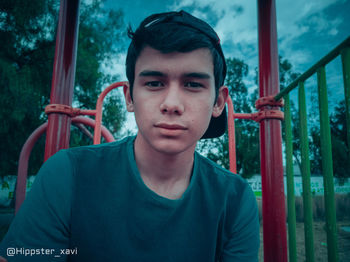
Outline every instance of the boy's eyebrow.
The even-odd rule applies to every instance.
[[[207,79],[211,78],[212,77],[208,74],[203,72],[190,72],[192,73],[188,73],[184,74],[185,77],[192,78]]]
[[[165,74],[159,71],[145,70],[141,72],[140,71],[139,76],[165,76]]]
[[[209,74],[202,72],[190,72],[192,73],[187,73],[183,74],[184,77],[191,78],[208,79],[212,78],[211,77]],[[140,71],[139,76],[141,76],[145,77],[150,76],[157,76],[162,77],[167,75],[163,73],[163,72],[151,70],[145,70],[141,72]]]

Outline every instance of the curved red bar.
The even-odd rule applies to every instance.
[[[19,209],[25,198],[26,190],[26,186],[28,166],[30,155],[35,144],[40,137],[44,134],[48,126],[47,122],[37,128],[29,137],[26,141],[22,148],[20,155],[18,164],[18,168],[16,188],[16,192],[15,215]],[[79,116],[72,118],[72,123],[81,123],[89,126],[94,128],[96,124],[96,121],[88,117]],[[111,142],[115,141],[113,135],[109,132],[107,128],[101,125],[102,136],[105,138],[106,142]]]
[[[97,101],[96,108],[96,116],[95,114],[96,125],[94,131],[94,139],[93,143],[95,144],[99,144],[100,143],[101,135],[102,115],[102,111],[103,101],[106,95],[111,91],[116,88],[127,85],[127,82],[123,81],[125,82],[117,82],[112,84],[105,89],[103,91],[99,96]]]
[[[234,108],[232,100],[230,96],[229,95],[227,100],[228,112],[228,126],[229,152],[229,157],[230,171],[235,174],[237,173],[236,157],[236,153],[235,134],[235,123],[234,121],[235,117]]]

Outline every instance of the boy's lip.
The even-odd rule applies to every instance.
[[[184,130],[188,129],[184,126],[179,124],[163,123],[162,122],[160,123],[155,124],[155,127],[167,129],[172,130]]]

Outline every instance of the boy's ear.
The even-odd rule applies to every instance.
[[[130,85],[128,81],[127,84],[123,86],[124,97],[125,99],[126,107],[128,112],[134,112],[134,108],[133,103],[131,96],[131,94]]]
[[[212,116],[215,117],[219,117],[221,114],[225,106],[228,96],[228,88],[225,86],[221,86],[219,90],[216,102],[214,105],[213,110]]]

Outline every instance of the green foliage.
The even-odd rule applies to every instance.
[[[283,59],[283,57],[279,56],[279,71],[280,85],[280,89],[282,90],[295,80],[300,74],[293,71],[292,72],[293,67],[291,63],[286,59]]]
[[[118,80],[118,76],[112,73],[108,73],[112,66],[112,59],[116,59],[118,53],[124,51],[126,35],[126,30],[120,30],[124,27],[123,22],[123,15],[121,11],[107,10],[102,8],[102,1],[95,1],[87,5],[82,3],[80,15],[80,21],[78,47],[77,62],[75,98],[75,102],[79,108],[89,109],[95,108],[97,99],[103,87]],[[103,123],[111,132],[116,138],[126,118],[124,112],[122,99],[114,91],[106,97],[104,102],[103,119]],[[105,70],[101,70],[102,65]],[[77,134],[73,131],[72,135]]]
[[[299,166],[301,166],[300,145],[300,135],[299,122],[300,124],[299,118],[298,111],[297,111],[293,100],[291,98],[291,111],[292,125],[292,129],[293,155],[295,160]],[[295,80],[300,74],[293,72],[293,66],[287,59],[283,59],[280,55],[279,57],[279,68],[280,86],[280,90],[282,90]],[[286,125],[282,124],[282,138],[285,139],[285,126]]]
[[[25,1],[2,1],[0,5],[0,47],[0,86],[2,94],[0,98],[0,119],[2,128],[0,130],[0,175],[15,174],[20,150],[23,144],[30,133],[43,122],[41,116],[44,105],[48,103],[49,89],[51,76],[47,68],[52,68],[52,59],[48,59],[48,55],[54,53],[53,36],[54,30],[50,28],[50,21],[54,19],[54,11],[55,7],[52,0],[47,6],[43,1],[36,0],[31,2]],[[31,157],[37,167],[42,158],[37,153]],[[44,26],[45,30],[41,30]]]
[[[342,179],[350,177],[350,166],[349,151],[346,138],[345,102],[343,99],[338,106],[336,106],[330,116],[331,139],[332,145],[333,173],[335,177]],[[318,107],[314,106],[310,110],[310,114],[308,115],[309,137],[309,154],[311,175],[322,175],[322,160],[321,149],[320,126],[319,121],[312,121],[312,119],[317,112]],[[292,109],[293,133],[293,155],[298,164],[301,165],[300,144],[299,118],[297,110],[293,104]],[[318,101],[311,103],[317,106],[317,102]]]
[[[245,177],[260,173],[259,164],[259,128],[257,123],[247,120],[236,120],[235,125],[237,172],[241,174]],[[347,145],[347,132],[345,112],[345,101],[343,100],[334,109],[330,117],[334,176],[343,179],[350,177],[350,158],[349,145]],[[229,88],[229,92],[234,104],[235,112],[240,113],[250,113],[254,111],[254,104],[259,95],[257,89],[250,94],[243,80],[247,76],[248,70],[248,66],[241,60],[229,58],[226,63],[228,68],[226,84]],[[321,150],[320,129],[317,94],[309,97],[312,106],[308,106],[308,112],[309,154],[311,173],[315,175],[322,175],[322,161]],[[198,150],[223,167],[229,170],[228,143],[228,136],[227,133],[220,138],[210,139],[202,141],[198,144]],[[296,163],[301,166],[299,114],[297,109],[293,100],[291,100],[293,156]],[[280,83],[281,91],[297,78],[300,74],[294,72],[292,64],[286,59],[279,57]],[[282,136],[285,137],[285,132],[284,125],[282,125]],[[258,74],[256,69],[256,84]]]
[[[17,164],[20,151],[26,139],[39,125],[46,121],[47,117],[43,112],[44,108],[49,102],[55,46],[55,39],[59,7],[59,1],[47,0],[5,0],[0,2],[0,87],[1,91],[0,102],[0,119],[1,123],[0,136],[0,176],[17,173]],[[103,9],[102,1],[96,0],[89,4],[81,3],[80,14],[80,22],[75,87],[74,106],[89,109],[95,108],[96,99],[102,88],[116,80],[117,76],[111,72],[111,61],[122,48],[125,36],[123,22],[123,14],[119,11],[110,11]],[[125,118],[119,96],[114,93],[106,97],[103,123],[110,129],[116,136]],[[44,139],[40,139],[31,156],[29,173],[35,173],[42,163],[43,155]],[[81,135],[77,128],[72,128],[71,141],[72,146],[92,143],[86,135]]]
[[[349,145],[347,143],[347,135],[346,116],[345,112],[346,112],[345,100],[342,100],[335,108],[330,120],[331,130],[332,147],[333,161],[333,168],[334,176],[344,180],[346,178],[350,177],[350,158]]]
[[[330,116],[331,137],[332,145],[333,171],[334,176],[343,179],[350,177],[350,170],[349,147],[347,144],[346,131],[345,102],[343,99],[334,109]],[[319,110],[317,95],[313,95],[313,93],[317,93],[317,90],[309,90],[310,95],[307,99],[308,103],[313,106],[307,106],[308,114],[307,118],[308,126],[309,150],[310,170],[312,175],[322,175],[322,166],[321,143],[320,133]],[[293,136],[293,153],[294,159],[301,167],[300,137],[299,116],[298,110],[291,100],[291,105]],[[289,79],[284,85],[281,81],[281,88],[283,88],[296,79],[299,75],[292,72],[292,66],[285,60],[280,63],[280,72],[281,79]],[[284,125],[282,125],[283,129],[283,138],[284,136]],[[288,77],[284,77],[286,73]],[[318,88],[315,85],[313,88]],[[331,100],[331,94],[329,98]]]
[[[247,179],[255,174],[260,174],[260,168],[259,135],[259,124],[250,120],[242,120],[236,119],[235,124],[236,152],[237,166],[237,172]],[[258,89],[256,88],[253,92],[249,94],[248,89],[243,80],[248,75],[248,66],[241,60],[228,58],[227,65],[228,70],[225,84],[228,86],[230,95],[233,101],[235,113],[250,113],[255,112],[255,102],[258,98]],[[223,137],[199,142],[198,150],[205,154],[214,161],[229,170],[228,143],[228,134],[226,133]],[[285,88],[289,83],[296,79],[298,75],[292,71],[292,66],[289,61],[280,57],[279,61],[280,65],[280,81],[281,89]],[[256,85],[258,80],[258,72],[256,68]],[[294,113],[293,118],[298,122],[297,117]],[[294,143],[295,147],[299,147],[299,143]],[[295,132],[299,132],[296,128]]]
[[[236,120],[235,123],[236,148],[237,168],[237,172],[241,174],[245,177],[250,177],[259,172],[259,137],[258,124],[252,121],[246,120]],[[234,58],[227,58],[227,76],[225,84],[229,89],[229,93],[233,101],[235,113],[251,113],[255,101],[256,93],[249,95],[248,90],[243,81],[248,73],[248,65],[244,63],[244,61]],[[229,170],[228,135],[226,131],[226,134],[219,138],[205,140],[200,142],[198,146],[198,150],[207,155],[209,158]]]

